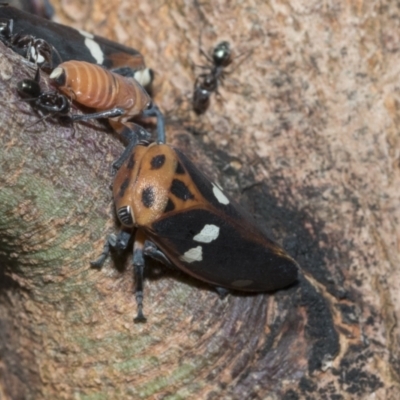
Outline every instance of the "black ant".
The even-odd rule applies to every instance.
[[[38,111],[44,114],[48,114],[51,116],[68,116],[70,113],[71,103],[67,97],[56,91],[51,91],[43,92],[40,86],[40,69],[38,68],[36,73],[34,79],[25,79],[17,83],[17,92]]]
[[[223,41],[216,45],[212,53],[212,59],[200,48],[201,54],[203,54],[210,63],[210,65],[199,67],[210,70],[208,71],[210,72],[201,74],[197,78],[194,87],[193,100],[192,102],[194,111],[198,114],[203,114],[208,109],[210,102],[210,97],[213,92],[218,93],[218,86],[223,80],[226,73],[224,70],[232,61],[232,54],[229,42]]]
[[[38,39],[33,36],[19,33],[13,34],[14,23],[13,19],[5,20],[7,19],[0,19],[0,39],[3,43],[12,48],[17,52],[36,64],[40,66],[47,64],[51,70],[52,66],[52,55],[53,50],[61,60],[60,56],[54,47],[42,39]]]

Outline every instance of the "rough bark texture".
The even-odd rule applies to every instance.
[[[32,66],[3,46],[0,67],[1,105],[0,158],[0,399],[119,399],[123,398],[264,399],[398,399],[400,394],[399,313],[400,176],[399,147],[399,28],[400,12],[395,2],[384,6],[376,2],[265,1],[259,0],[238,3],[223,1],[204,2],[190,1],[146,2],[122,0],[112,6],[108,1],[55,3],[58,21],[102,35],[140,49],[156,72],[155,99],[168,116],[167,137],[223,186],[265,225],[302,266],[298,285],[274,294],[251,296],[231,295],[222,301],[205,285],[159,267],[152,270],[145,288],[145,307],[149,323],[135,326],[130,258],[108,262],[101,272],[89,268],[89,262],[100,253],[106,233],[117,229],[112,209],[110,164],[124,147],[102,124],[94,123],[60,127],[55,120],[40,122],[28,104],[19,101],[14,85],[22,78],[33,75]],[[214,95],[210,109],[203,117],[194,116],[186,99],[199,72],[193,64],[205,64],[197,46],[200,32],[205,50],[226,39],[245,59],[225,81],[219,102]]]

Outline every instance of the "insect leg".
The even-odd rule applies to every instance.
[[[151,104],[151,106],[147,109],[143,111],[141,115],[145,117],[156,117],[157,119],[157,140],[158,144],[164,143],[166,142],[165,133],[165,126],[164,117],[160,110],[159,109],[155,104]]]
[[[143,276],[145,264],[144,259],[144,254],[143,249],[145,241],[145,234],[138,230],[135,238],[133,252],[133,260],[135,283],[135,294],[137,306],[137,314],[133,321],[136,323],[141,323],[146,322],[146,318],[143,313]]]
[[[130,78],[134,77],[135,70],[130,67],[117,67],[119,68],[114,68],[110,69],[110,71],[119,75]]]
[[[110,252],[111,249],[118,251],[122,251],[126,249],[129,243],[130,239],[132,235],[132,232],[128,232],[121,230],[118,235],[112,234],[108,236],[104,245],[103,250],[100,256],[97,260],[93,261],[90,263],[92,267],[100,269],[103,265]]]
[[[139,125],[132,122],[127,122],[121,123],[119,122],[115,123],[115,121],[110,121],[111,126],[118,132],[127,143],[129,143],[132,141],[147,141],[151,138],[151,134]]]
[[[213,63],[213,61],[207,53],[203,50],[202,45],[202,29],[199,34],[198,44],[199,48],[199,50],[200,54],[204,56],[210,63]]]
[[[154,243],[148,240],[146,240],[144,244],[143,252],[145,256],[151,257],[153,259],[171,268],[177,269],[170,261],[165,255],[162,251],[159,250]]]
[[[221,287],[215,287],[215,290],[219,296],[221,300],[225,298],[229,293],[229,290],[225,288]]]
[[[140,142],[144,140],[148,140],[150,138],[150,134],[144,129],[140,126],[132,122],[121,123],[112,121],[110,123],[114,129],[118,131],[123,138],[128,142],[127,146],[121,156],[117,160],[113,162],[112,167],[112,171],[113,175],[121,166],[126,160],[132,152],[133,148]]]
[[[71,120],[74,122],[79,121],[86,121],[92,119],[108,118],[112,118],[120,116],[124,114],[125,110],[121,108],[114,108],[114,109],[88,114],[79,115],[75,115],[71,116]]]

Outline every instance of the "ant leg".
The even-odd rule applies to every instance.
[[[197,68],[204,69],[212,70],[213,67],[209,65],[203,65],[193,64],[193,66]]]
[[[195,81],[194,87],[196,88],[196,87],[204,85],[202,81],[199,85],[199,81],[204,78],[208,76],[210,74],[201,74],[199,75],[198,75]]]
[[[201,47],[199,50],[201,54],[202,55],[211,63],[213,63],[213,61]],[[204,66],[202,67],[206,67],[208,66]],[[201,67],[200,65],[199,67]]]
[[[60,54],[54,46],[51,46],[52,48],[53,53],[58,57],[58,63],[56,63],[56,65],[61,64],[63,62],[62,58]],[[53,56],[51,56],[51,64],[54,64],[53,63]],[[50,67],[52,68],[52,65]]]
[[[202,45],[202,29],[199,34],[199,42],[198,40],[199,50],[200,54],[202,54],[212,65],[213,63],[213,61],[209,55],[203,50]]]
[[[235,59],[237,60],[243,56],[246,56],[231,69],[229,71],[225,69],[223,72],[224,75],[229,75],[233,73],[242,63],[248,60],[251,55],[254,51],[254,49],[251,49],[251,50],[241,53],[234,58]]]

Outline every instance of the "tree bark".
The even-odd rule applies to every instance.
[[[144,54],[148,65],[156,71],[154,99],[167,116],[167,141],[183,150],[202,170],[241,202],[301,265],[299,283],[273,294],[245,295],[234,293],[221,301],[207,285],[155,264],[149,268],[145,286],[146,324],[132,324],[135,308],[131,256],[109,260],[101,271],[90,268],[90,262],[100,254],[106,234],[119,230],[112,206],[110,166],[124,147],[110,129],[98,122],[62,126],[56,118],[43,120],[16,93],[17,81],[34,75],[33,65],[0,44],[1,127],[0,134],[0,399],[140,398],[243,399],[396,399],[400,396],[399,313],[400,175],[398,123],[400,119],[398,77],[400,72],[398,23],[400,16],[395,4],[382,5],[364,2],[250,1],[243,3],[221,2],[137,2],[122,0],[112,7],[109,2],[54,2],[58,20],[137,48]],[[209,110],[202,117],[193,114],[188,99],[205,58],[199,54],[199,34],[205,51],[224,39],[230,41],[237,55]],[[43,74],[43,87],[49,85]]]

